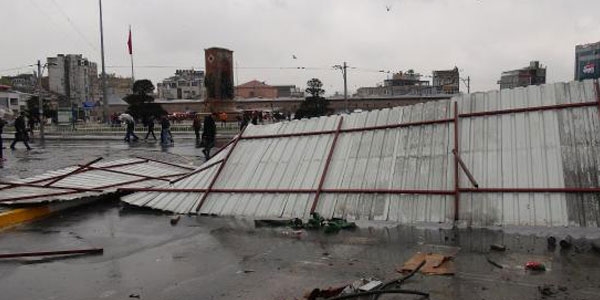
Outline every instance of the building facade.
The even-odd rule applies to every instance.
[[[175,75],[164,80],[160,83],[157,83],[157,90],[158,98],[170,100],[177,99],[204,99],[206,95],[206,91],[204,85],[205,75],[204,71],[195,70],[176,70]]]
[[[98,81],[97,64],[88,60],[80,54],[59,54],[55,57],[47,57],[48,69],[48,86],[50,91],[65,96],[65,103],[59,103],[59,107],[83,107],[85,103],[91,103],[95,102],[94,96],[98,94]]]
[[[0,109],[6,112],[5,119],[13,118],[17,116],[27,105],[27,101],[32,95],[21,92],[13,90],[11,86],[0,85]]]
[[[519,69],[508,71],[502,72],[501,78],[498,82],[500,89],[508,89],[518,87],[523,87],[531,85],[538,85],[546,83],[546,68],[541,65],[538,61],[531,61],[529,66]]]
[[[600,78],[600,42],[595,43],[579,45],[576,45],[575,52],[575,80],[592,79]]]
[[[362,87],[357,89],[356,97],[383,97],[406,96],[410,96],[433,95],[437,94],[437,89],[430,85],[430,81],[422,80],[422,75],[410,70],[406,72],[400,72],[393,74],[392,78],[384,80],[383,84],[375,87]]]
[[[205,49],[205,61],[206,75],[205,84],[207,92],[207,100],[230,100],[234,98],[233,75],[233,51],[224,48],[212,47],[214,48]]]
[[[460,91],[460,80],[459,71],[457,67],[453,68],[455,69],[449,70],[440,70],[432,72],[432,85],[440,91],[440,93],[449,94],[458,94]]]
[[[37,74],[21,74],[13,76],[3,76],[1,79],[2,82],[9,82],[12,89],[18,91],[28,93],[32,93],[37,91],[38,87],[37,78]]]
[[[242,98],[246,99],[251,98],[278,98],[278,90],[275,86],[268,85],[264,82],[261,82],[257,80],[253,80],[240,85],[235,87],[235,98]]]

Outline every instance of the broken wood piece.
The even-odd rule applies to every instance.
[[[99,254],[103,253],[103,248],[92,248],[90,249],[66,250],[60,251],[56,251],[34,252],[28,252],[14,253],[0,254],[0,259],[9,258],[22,257],[45,256],[63,255],[80,254]]]
[[[421,268],[420,273],[427,275],[452,275],[455,273],[454,262],[451,260],[453,256],[446,256],[444,255],[431,253],[429,254],[418,252],[408,260],[407,260],[401,268],[397,269],[397,271],[402,273],[406,272],[410,272],[414,270],[425,260],[425,265]]]

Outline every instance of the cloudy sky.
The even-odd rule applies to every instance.
[[[345,61],[353,68],[348,70],[348,87],[351,92],[362,86],[373,86],[383,81],[388,75],[377,70],[396,72],[411,69],[430,76],[432,70],[459,67],[462,77],[471,76],[473,92],[496,89],[501,71],[527,66],[530,60],[538,60],[548,67],[548,82],[573,80],[574,46],[578,44],[600,41],[600,1],[594,0],[103,0],[105,50],[107,72],[130,76],[129,57],[126,46],[128,26],[132,26],[136,78],[147,78],[155,82],[172,75],[177,68],[204,69],[204,49],[215,46],[232,49],[237,70],[235,80],[240,83],[256,79],[272,84],[295,84],[303,88],[307,80],[314,77],[321,79],[328,94],[343,90],[341,71],[330,68]],[[33,71],[30,65],[41,59],[61,53],[82,54],[100,65],[99,9],[97,0],[0,0],[0,27],[2,31],[2,48],[0,58],[0,76]]]

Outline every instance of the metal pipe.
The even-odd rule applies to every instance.
[[[343,194],[411,194],[434,195],[455,195],[455,190],[431,190],[415,189],[413,190],[405,189],[328,189],[323,188],[320,193]],[[256,188],[252,189],[246,188],[220,188],[216,189],[212,188],[209,192],[218,193],[246,193],[253,194],[257,193],[270,194],[298,194],[317,193],[318,189],[276,189]],[[157,192],[172,193],[204,193],[210,190],[207,188],[135,188],[120,188],[119,191]]]
[[[506,109],[499,110],[493,111],[488,111],[469,113],[460,114],[459,117],[465,118],[495,115],[510,114],[515,113],[532,112],[541,111],[562,109],[569,108],[573,108],[593,106],[598,106],[597,100],[592,102],[569,103],[553,105],[539,106],[522,108]]]
[[[77,169],[70,172],[69,173],[58,176],[49,182],[43,185],[47,187],[59,181],[68,176],[79,173],[83,171],[89,166],[103,159],[103,157],[99,157],[92,161],[78,167]]]
[[[591,188],[575,187],[566,187],[564,188],[465,188],[459,189],[463,192],[468,193],[570,193],[568,194],[577,193],[600,193],[600,188],[590,187]]]
[[[79,254],[99,254],[103,253],[103,248],[93,248],[89,249],[67,250],[59,251],[55,251],[33,252],[26,252],[16,253],[0,254],[0,259],[20,257],[46,256],[62,255]]]
[[[139,161],[126,163],[117,164],[113,165],[102,166],[94,167],[97,168],[105,169],[108,168],[115,168],[119,167],[135,165],[140,164],[146,163],[149,161],[147,160],[143,161]]]
[[[208,169],[218,164],[223,162],[223,159],[219,160],[218,160],[208,165],[196,170],[186,174],[183,176],[171,182],[173,184],[191,176],[195,174],[199,173]]]
[[[209,185],[207,190],[203,195],[197,207],[196,208],[196,212],[198,212],[201,208],[207,197],[214,185],[219,176],[224,168],[227,161],[233,152],[236,146],[241,139],[241,138],[247,127],[240,132],[240,133],[235,141],[232,145],[230,151],[228,152],[223,160],[219,166],[219,167],[216,173],[213,177]]]
[[[457,102],[454,102],[454,151],[457,155],[454,155],[454,184],[455,182],[454,191],[455,192],[454,199],[454,220],[455,222],[459,220],[460,196],[460,192],[459,173],[458,169],[459,165],[458,155],[459,151],[459,135],[458,131],[459,123],[459,116],[458,111]]]
[[[598,79],[595,79],[594,81],[594,85],[596,97],[597,101],[596,101],[598,106],[599,118],[600,116],[600,87]]]
[[[137,156],[136,158],[143,159],[145,160],[163,164],[175,167],[191,170],[194,170],[194,168],[177,164],[167,162],[150,158],[141,157]]]
[[[319,183],[319,185],[314,198],[310,211],[311,214],[315,212],[318,203],[319,197],[322,191],[323,187],[329,168],[331,161],[340,132],[343,120],[343,117],[340,117],[337,127],[326,161],[325,165],[323,169]]]
[[[170,182],[170,180],[158,177],[155,177],[138,174],[129,172],[116,170],[104,168],[98,168],[89,166],[85,169],[91,170],[95,170],[107,172],[124,175],[131,176],[140,177],[145,178],[149,180],[161,180],[165,181]]]
[[[477,188],[479,186],[477,182],[474,177],[466,166],[462,159],[454,149],[452,152],[458,159],[459,164],[460,166],[463,170],[473,186],[474,186]]]

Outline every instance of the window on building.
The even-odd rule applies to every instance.
[[[192,86],[198,86],[199,84],[199,82],[197,81],[193,81],[192,84]]]
[[[254,91],[250,91],[249,93],[249,97],[253,98],[254,96],[255,98],[255,92]]]
[[[18,100],[18,98],[10,98],[10,105],[13,106],[19,105]]]

